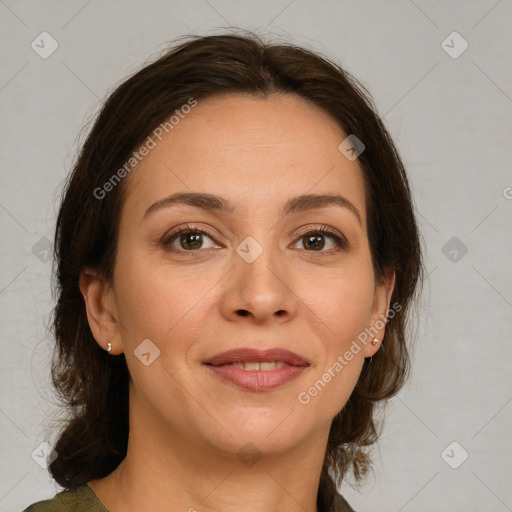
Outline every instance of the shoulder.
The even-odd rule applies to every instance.
[[[56,494],[53,498],[35,503],[26,508],[21,512],[109,512],[96,495],[88,485],[83,485],[73,490],[67,490]]]

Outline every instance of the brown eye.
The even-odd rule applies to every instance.
[[[208,232],[202,229],[192,228],[186,226],[180,228],[164,238],[162,242],[163,247],[173,252],[181,252],[183,253],[196,251],[200,249],[219,247],[213,242],[212,237]],[[205,237],[210,240],[211,244],[205,247],[205,243],[204,239]]]
[[[183,248],[193,250],[201,248],[202,244],[201,238],[203,235],[198,233],[194,233],[190,232],[191,233],[181,233],[179,236],[179,243]]]
[[[322,249],[325,245],[325,241],[324,236],[323,234],[311,234],[304,237],[305,241],[303,244],[304,248]]]
[[[310,252],[328,252],[323,250],[326,244],[326,239],[330,239],[334,241],[335,247],[339,249],[343,249],[347,247],[347,243],[344,238],[326,226],[323,226],[317,229],[308,231],[299,235],[302,242],[302,247]],[[327,250],[329,250],[328,246]]]

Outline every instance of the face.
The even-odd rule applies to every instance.
[[[375,280],[366,228],[367,219],[362,174],[358,162],[347,159],[337,148],[347,136],[329,116],[303,100],[290,95],[275,95],[263,100],[234,95],[203,100],[155,145],[128,178],[126,199],[122,209],[113,282],[101,290],[103,313],[87,312],[94,336],[103,347],[111,340],[114,354],[124,352],[132,380],[130,389],[132,412],[160,431],[201,446],[237,453],[250,440],[262,452],[276,452],[292,448],[329,429],[333,417],[343,408],[355,385],[365,359],[379,348],[358,342],[359,352],[353,342],[388,309],[393,282]],[[232,367],[227,372],[214,370],[207,362],[220,353],[240,348],[289,350],[302,358],[301,366],[285,364],[284,370],[271,370],[272,377],[258,377],[255,371]],[[219,197],[227,208],[215,208],[207,201],[173,202],[165,199],[177,193],[200,193]],[[337,201],[297,200],[302,195],[341,196]],[[250,372],[251,378],[235,382],[223,376],[229,373],[242,380],[241,372]],[[285,373],[294,378],[280,380]]]

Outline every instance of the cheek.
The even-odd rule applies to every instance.
[[[123,344],[127,343],[131,345],[140,343],[144,339],[157,339],[159,335],[154,326],[170,329],[176,308],[168,308],[168,295],[172,290],[173,283],[162,279],[155,267],[136,255],[131,254],[126,249],[118,252],[122,255],[116,260],[115,277],[116,303],[118,315],[118,320],[122,328],[121,335],[123,339]]]
[[[367,326],[371,305],[371,294],[363,289],[358,293],[352,291],[346,293],[338,288],[334,293],[321,299],[325,309],[317,310],[317,326],[323,333],[317,354],[317,362],[306,384],[297,395],[297,402],[307,410],[310,415],[332,419],[344,406],[352,393],[360,374],[364,361],[364,347],[357,337]]]
[[[350,337],[357,334],[367,326],[372,310],[374,295],[374,285],[373,272],[367,268],[352,267],[349,271],[339,273],[304,283],[301,293],[301,297],[309,297],[308,304],[315,314],[325,325],[327,332],[331,334],[330,338],[335,338],[334,343],[341,348]]]
[[[314,313],[310,316],[317,327],[322,347],[318,354],[317,364],[308,382],[308,387],[302,390],[302,394],[297,397],[299,403],[320,411],[327,412],[331,418],[344,406],[357,382],[364,360],[364,347],[358,339],[358,335],[368,327],[372,309],[374,288],[373,273],[362,267],[358,270],[353,266],[353,271],[345,273],[337,278],[326,280],[323,288],[315,287],[315,293],[309,295],[308,307]],[[307,293],[305,287],[303,293]]]
[[[199,277],[198,270],[191,267],[177,267],[170,269],[169,263],[155,261],[141,252],[130,255],[125,251],[126,256],[119,259],[116,264],[116,297],[118,317],[123,328],[123,342],[131,345],[140,343],[144,339],[151,339],[163,350],[167,339],[186,325],[197,324],[192,320],[201,310],[201,299],[207,295],[218,280],[211,273],[205,272]]]

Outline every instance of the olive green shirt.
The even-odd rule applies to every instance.
[[[109,512],[91,488],[87,484],[70,491],[63,491],[57,494],[51,499],[37,502],[31,505],[22,512]],[[337,493],[332,507],[327,512],[354,512],[341,495]]]

